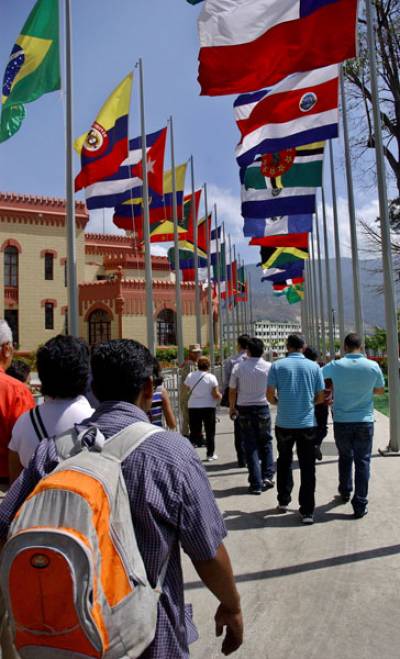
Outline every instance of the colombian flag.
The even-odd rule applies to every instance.
[[[4,76],[2,87],[2,110],[0,128],[0,142],[9,138],[19,130],[25,116],[24,104],[34,101],[44,94],[55,90],[60,89],[59,36],[58,0],[38,0],[32,10],[11,52]]]
[[[129,151],[128,130],[128,120],[133,78],[133,73],[129,73],[113,92],[104,104],[88,132],[76,140],[75,149],[81,156],[81,171],[75,179],[75,191],[85,188],[114,174],[118,171],[121,164],[128,156]]]

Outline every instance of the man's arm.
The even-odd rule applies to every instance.
[[[266,395],[268,402],[273,405],[277,405],[278,403],[278,399],[276,395],[276,390],[275,386],[268,386],[267,388]]]
[[[237,413],[236,411],[237,393],[237,389],[235,388],[231,388],[230,386],[229,391],[229,413],[231,418]]]
[[[240,602],[240,597],[235,584],[232,568],[229,556],[223,543],[217,549],[215,558],[204,561],[193,561],[193,564],[199,576],[205,585],[216,597],[220,603],[215,616],[216,630],[216,635],[221,637],[226,626],[226,632],[222,647],[222,653],[226,656],[236,651],[243,644],[243,620]]]

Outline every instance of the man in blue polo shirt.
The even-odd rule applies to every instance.
[[[293,334],[288,337],[287,342],[288,357],[274,363],[269,371],[267,397],[269,402],[278,406],[275,430],[278,451],[277,472],[278,509],[285,513],[291,500],[291,494],[293,487],[292,464],[293,447],[296,446],[300,469],[301,484],[299,494],[300,513],[304,524],[312,524],[315,504],[315,455],[316,423],[314,406],[324,401],[324,382],[319,365],[305,358],[304,354],[305,344],[303,337]]]
[[[353,460],[355,468],[355,489],[352,501],[355,518],[362,518],[367,512],[367,500],[374,427],[373,394],[384,394],[385,381],[381,369],[377,363],[364,357],[361,351],[362,342],[358,334],[352,333],[346,336],[344,344],[345,358],[331,362],[323,368],[323,377],[333,382],[333,412],[335,441],[339,454],[339,492],[344,503],[349,501],[353,489],[352,474]]]

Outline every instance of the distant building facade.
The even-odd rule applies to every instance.
[[[286,340],[289,334],[297,333],[301,333],[301,323],[296,321],[281,322],[277,322],[266,320],[261,320],[254,323],[254,333],[256,337],[261,339],[264,343],[266,351],[270,351],[280,357],[286,353]]]
[[[65,200],[46,197],[0,193],[0,317],[6,318],[13,330],[15,341],[20,351],[29,353],[54,335],[68,331],[67,264],[65,214]],[[131,237],[120,235],[90,234],[84,232],[89,218],[84,203],[76,203],[77,263],[79,294],[80,335],[92,345],[111,338],[133,338],[146,344],[146,326],[144,253],[134,248]],[[155,335],[157,346],[176,346],[176,307],[175,282],[166,257],[152,256]],[[193,282],[181,284],[184,345],[196,342],[195,329],[195,291]],[[207,291],[201,291],[202,344],[208,343]],[[219,309],[214,302],[213,315],[216,326]]]

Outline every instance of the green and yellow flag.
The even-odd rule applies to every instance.
[[[7,140],[19,130],[26,113],[24,104],[34,101],[44,94],[59,89],[61,85],[59,54],[59,27],[58,0],[37,0],[13,48],[5,71],[2,88],[2,110],[0,122],[0,142]]]

